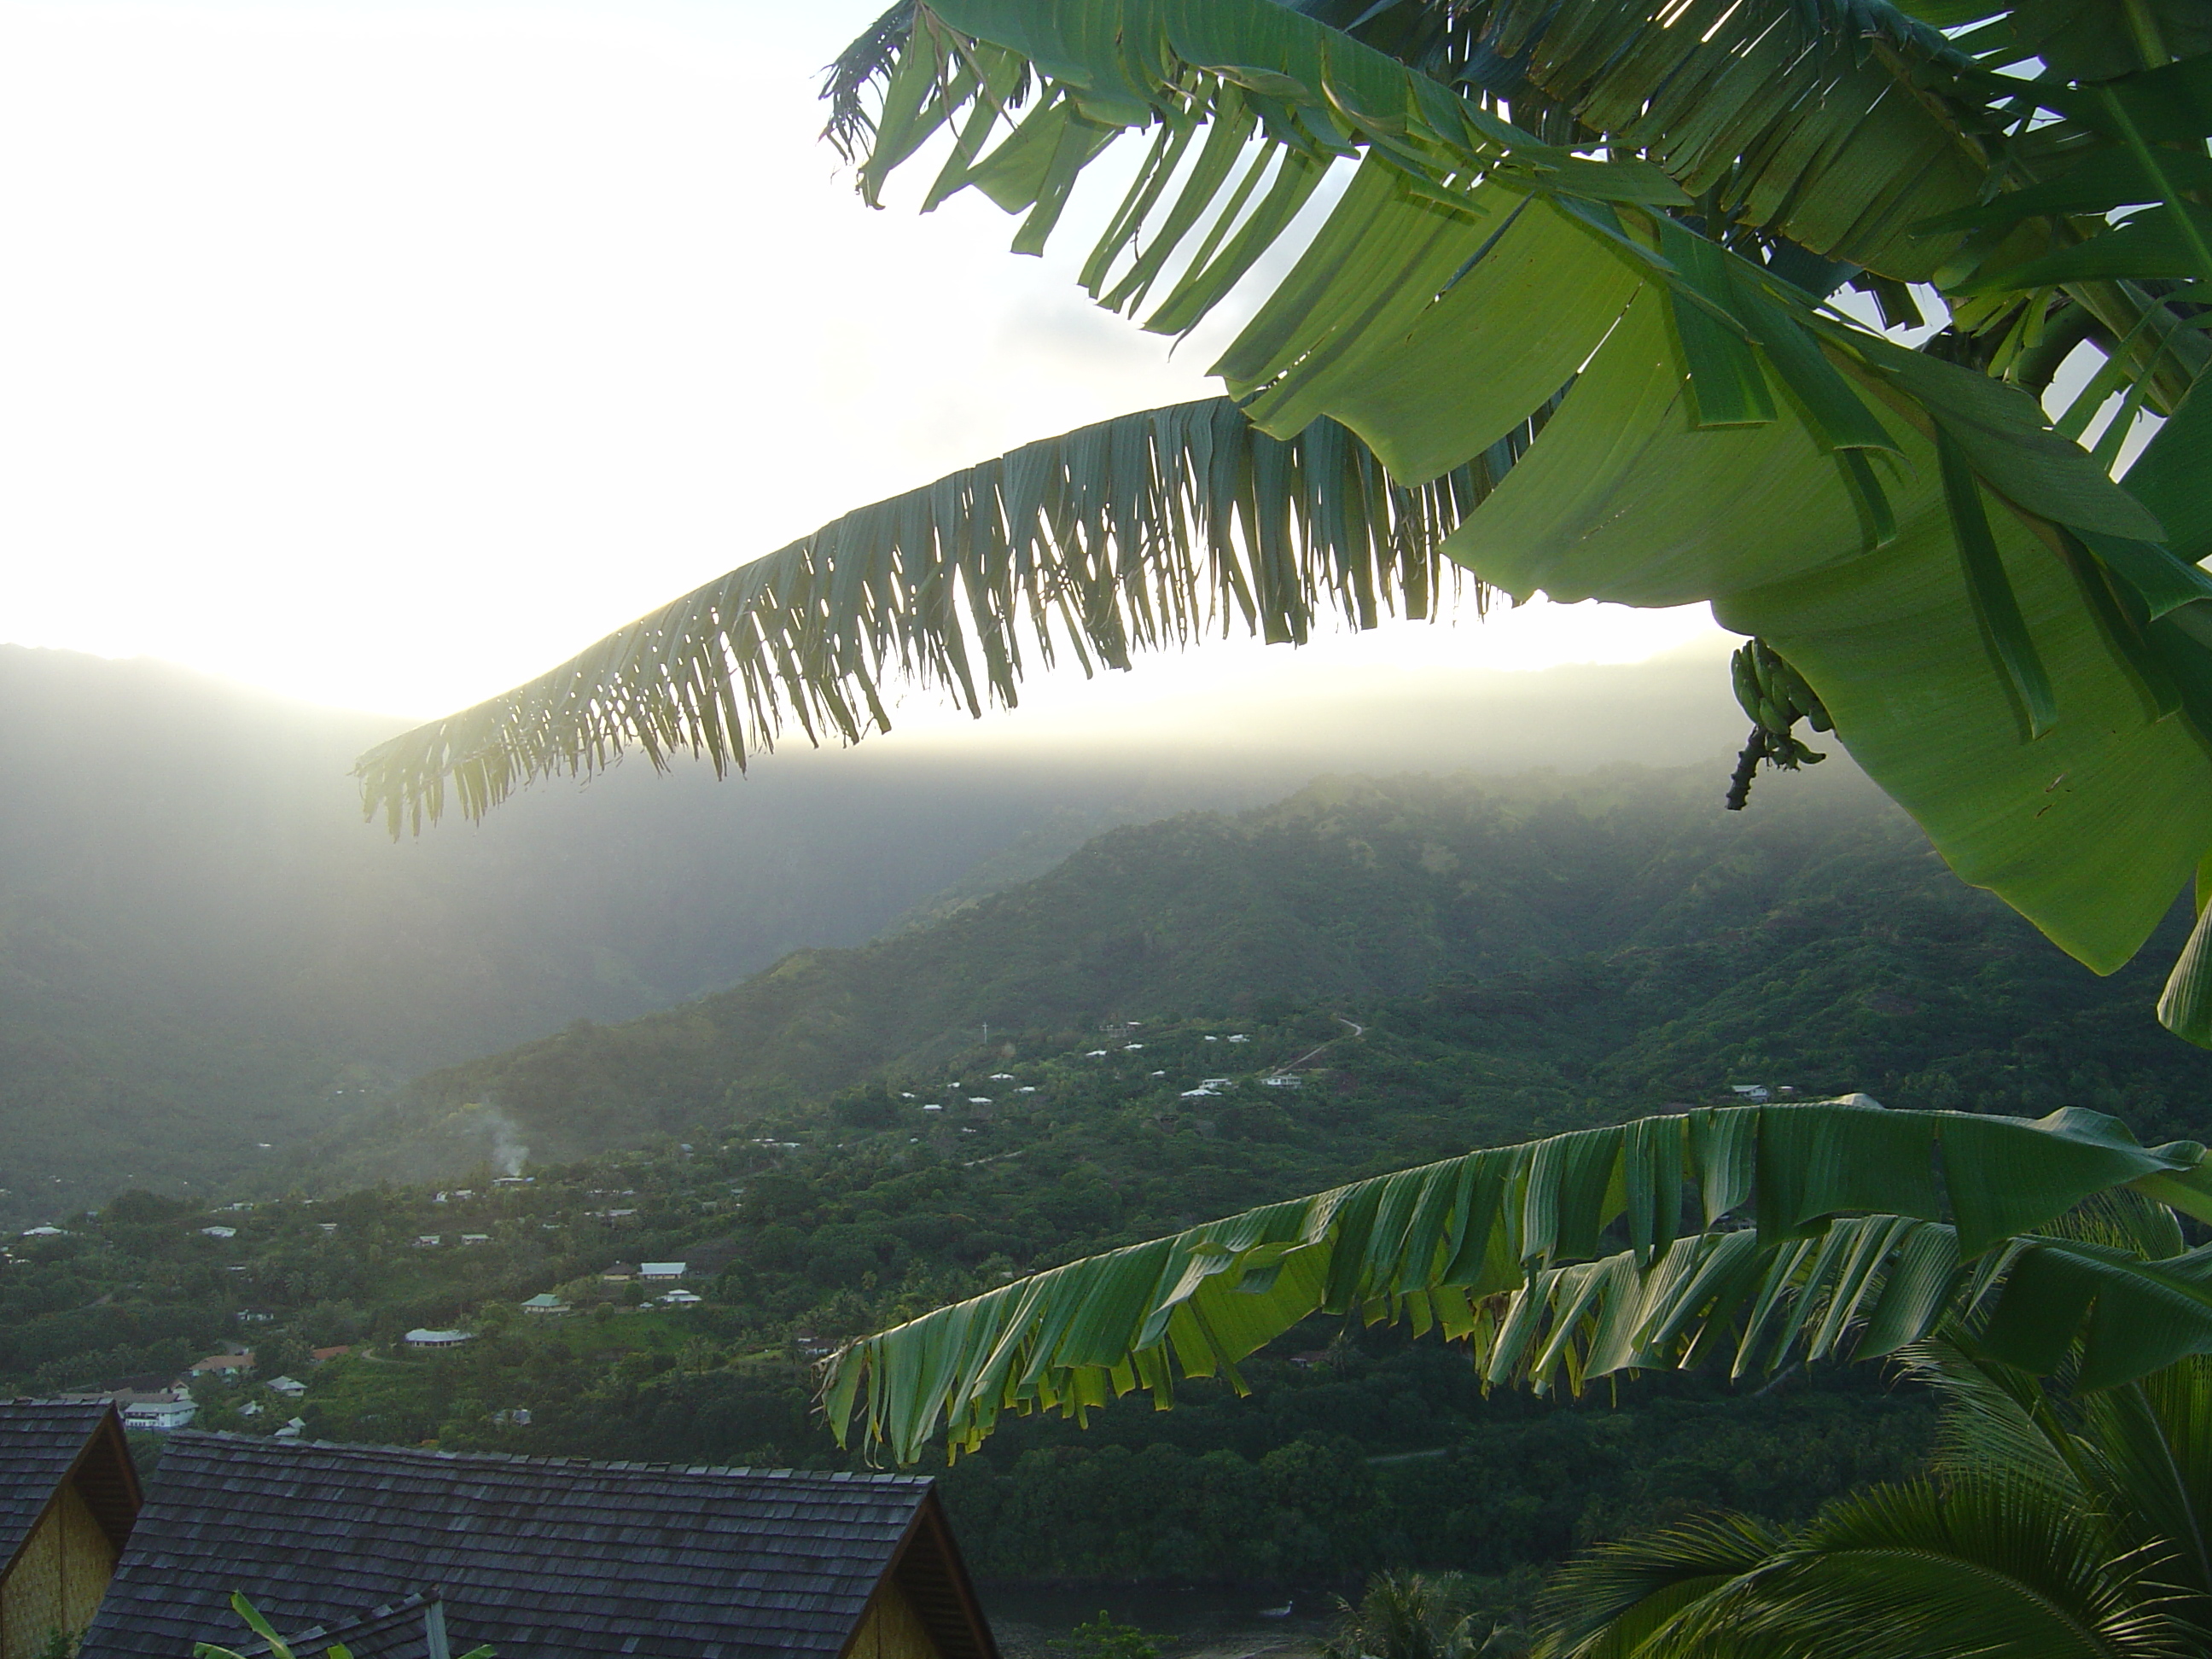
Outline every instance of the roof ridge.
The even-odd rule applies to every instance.
[[[441,1449],[394,1446],[378,1443],[299,1439],[286,1441],[226,1431],[172,1430],[165,1438],[171,1446],[212,1442],[267,1453],[273,1457],[291,1456],[308,1449],[356,1455],[399,1456],[425,1462],[459,1462],[522,1466],[526,1468],[708,1477],[736,1476],[755,1480],[787,1480],[829,1485],[866,1483],[895,1486],[927,1486],[933,1482],[932,1475],[870,1471],[823,1471],[672,1462],[647,1462],[598,1460],[573,1456],[544,1456],[501,1451],[450,1451]]]

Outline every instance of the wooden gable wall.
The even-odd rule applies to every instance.
[[[88,1437],[11,1559],[0,1562],[0,1659],[42,1659],[58,1632],[75,1642],[98,1611],[143,1498],[119,1420],[110,1412]]]
[[[112,1575],[118,1555],[117,1547],[73,1480],[64,1483],[0,1582],[0,1659],[39,1659],[55,1632],[74,1637],[91,1622]]]

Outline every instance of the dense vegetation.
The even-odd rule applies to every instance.
[[[214,1209],[132,1192],[55,1236],[18,1240],[0,1305],[0,1386],[40,1391],[163,1378],[228,1341],[254,1348],[253,1382],[199,1381],[204,1425],[267,1432],[299,1413],[313,1435],[613,1457],[841,1465],[812,1413],[808,1358],[825,1342],[1046,1263],[1306,1182],[1392,1163],[1420,1138],[1505,1124],[1526,1101],[1516,1090],[1480,1111],[1449,1101],[1477,1060],[1443,1042],[1376,1028],[1358,1039],[1321,1010],[1285,1008],[1255,1026],[1190,1023],[1074,1038],[1106,1048],[1052,1049],[1035,1033],[964,1055],[962,1073],[930,1091],[852,1090],[812,1115],[755,1121],[728,1139],[538,1170],[526,1184],[373,1190]],[[1930,1420],[1923,1402],[1863,1378],[1830,1378],[1743,1401],[1712,1379],[1674,1380],[1629,1391],[1629,1406],[1483,1397],[1463,1358],[1445,1346],[1316,1325],[1249,1370],[1255,1399],[1201,1384],[1172,1416],[1116,1406],[1085,1433],[1058,1421],[1023,1425],[952,1470],[947,1488],[978,1571],[994,1577],[1328,1580],[1410,1558],[1510,1578],[1588,1539],[1724,1495],[1748,1507],[1789,1516],[1857,1480],[1906,1472],[1923,1453]],[[610,1263],[684,1259],[700,1305],[661,1308],[639,1286],[599,1277]],[[477,1335],[450,1352],[409,1351],[404,1332],[462,1322]],[[551,1288],[577,1310],[540,1320],[514,1304]],[[1271,1067],[1310,1056],[1297,1089],[1266,1083]],[[1604,1114],[1561,1093],[1553,1105],[1569,1121]],[[299,1402],[265,1386],[283,1375],[309,1382]],[[1182,1098],[1206,1075],[1236,1079],[1206,1098]],[[354,1350],[316,1364],[315,1347]]]

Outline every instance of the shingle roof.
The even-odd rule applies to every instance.
[[[918,1519],[946,1556],[927,1479],[596,1463],[184,1432],[172,1434],[118,1575],[80,1650],[82,1659],[173,1659],[203,1639],[232,1644],[244,1634],[227,1601],[241,1589],[282,1632],[356,1620],[418,1592],[440,1591],[455,1650],[489,1642],[507,1659],[571,1659],[639,1653],[670,1659],[835,1659]],[[948,1659],[993,1659],[988,1634],[942,1643]],[[965,1591],[956,1560],[944,1565]]]
[[[113,1413],[107,1401],[0,1401],[0,1571],[11,1564],[54,1495]],[[94,1510],[121,1544],[115,1518],[104,1512],[111,1505],[102,1503]],[[121,1516],[119,1531],[128,1531],[128,1517]]]

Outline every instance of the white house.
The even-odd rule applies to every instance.
[[[229,1239],[236,1237],[236,1229],[228,1226],[218,1225],[209,1225],[199,1230],[204,1236],[217,1239]]]
[[[672,1307],[695,1305],[702,1302],[703,1298],[696,1294],[681,1288],[665,1292],[659,1299],[662,1304]]]
[[[161,1432],[187,1427],[193,1421],[198,1407],[192,1400],[172,1395],[131,1402],[124,1407],[123,1415],[125,1428]]]
[[[419,1328],[407,1332],[404,1340],[409,1346],[428,1349],[442,1349],[457,1347],[471,1339],[471,1334],[453,1329],[433,1329]]]

